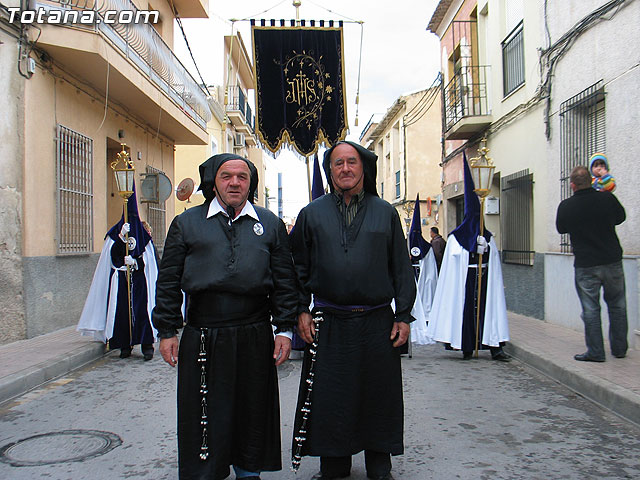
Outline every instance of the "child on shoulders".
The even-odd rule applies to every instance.
[[[609,167],[607,159],[605,155],[601,153],[594,153],[590,159],[589,170],[592,176],[592,187],[598,191],[606,191],[613,192],[616,187],[615,179],[609,172]]]

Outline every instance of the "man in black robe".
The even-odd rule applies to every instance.
[[[319,198],[301,210],[290,238],[298,282],[298,332],[308,344],[313,340],[315,328],[308,308],[313,294],[314,310],[323,312],[314,371],[311,409],[301,455],[321,456],[320,473],[313,478],[344,478],[350,474],[352,455],[364,450],[367,473],[370,478],[391,479],[391,455],[403,454],[403,403],[400,353],[398,347],[407,342],[412,318],[410,314],[416,295],[415,280],[398,214],[390,204],[378,197],[376,189],[376,155],[355,143],[341,141],[325,153],[323,166],[333,192]],[[311,365],[311,352],[307,347],[303,364],[294,437],[298,436],[302,416],[300,412],[307,395],[307,373]],[[390,305],[395,299],[395,313]]]
[[[178,365],[178,440],[179,474],[181,479],[222,479],[227,477],[233,464],[237,478],[258,479],[261,471],[281,470],[281,451],[278,390],[276,367],[288,359],[297,305],[294,270],[284,223],[268,210],[251,204],[258,182],[256,167],[249,161],[234,154],[220,154],[212,157],[200,166],[201,189],[207,201],[203,205],[190,208],[174,219],[167,236],[157,284],[156,306],[153,312],[153,322],[159,333],[161,355],[172,366]],[[185,329],[179,343],[176,334],[183,324],[181,310],[184,290],[188,297]],[[271,324],[277,327],[275,341]]]

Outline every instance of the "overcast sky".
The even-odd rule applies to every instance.
[[[326,20],[363,21],[362,40],[362,63],[360,75],[360,101],[357,126],[355,126],[356,106],[355,102],[358,83],[358,67],[361,45],[361,26],[355,23],[344,23],[344,48],[346,76],[346,97],[350,130],[347,139],[357,142],[362,130],[373,114],[383,114],[400,95],[428,88],[439,71],[439,42],[438,37],[425,29],[439,0],[402,0],[380,3],[369,0],[302,0],[299,19],[312,20]],[[230,19],[295,19],[295,10],[291,0],[239,0],[232,2],[210,1],[209,19],[186,19],[182,21],[191,49],[204,80],[209,84],[221,85],[223,80],[223,36],[231,34],[232,26]],[[304,163],[286,151],[274,161],[269,161],[267,179],[261,179],[261,184],[267,183],[273,196],[277,189],[277,171],[283,171],[284,201],[285,216],[295,216],[300,208],[306,204],[306,176]],[[177,27],[174,33],[176,54],[199,82],[183,40],[182,34]],[[233,24],[234,31],[239,31],[250,55],[252,51],[249,21],[238,21]]]

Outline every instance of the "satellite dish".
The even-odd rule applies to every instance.
[[[170,197],[173,187],[170,179],[163,173],[159,171],[158,175],[159,203],[163,203]]]
[[[194,189],[194,181],[190,178],[184,178],[179,184],[176,189],[176,196],[178,200],[183,201],[188,201]]]
[[[141,196],[140,201],[144,203],[163,203],[171,196],[172,186],[170,179],[163,172],[156,172],[152,173],[144,174],[144,179],[141,184]]]

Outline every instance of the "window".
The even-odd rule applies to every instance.
[[[163,250],[166,237],[166,211],[165,202],[159,203],[149,202],[147,205],[147,220],[152,229],[152,236],[153,242],[160,255]],[[150,166],[146,166],[146,173],[165,173],[160,170],[154,168]]]
[[[464,218],[464,197],[460,197],[454,200],[455,204],[455,218],[456,226],[460,225],[462,222]]]
[[[521,20],[502,43],[503,80],[503,94],[505,97],[525,82],[524,56],[523,23]]]
[[[531,209],[533,193],[533,180],[529,170],[525,169],[501,179],[501,196],[502,212],[501,216],[502,250],[503,262],[524,265],[533,265],[534,253],[531,249]]]
[[[396,198],[400,198],[400,171],[396,171],[395,176],[395,188]]]
[[[57,254],[66,254],[90,253],[93,249],[93,194],[92,189],[93,173],[93,140],[62,125],[57,125],[57,147],[56,151],[57,171]]]
[[[560,167],[561,201],[572,195],[569,178],[572,169],[579,164],[587,166],[590,156],[594,153],[599,152],[606,153],[605,118],[605,93],[601,80],[560,105]],[[568,234],[563,234],[561,240],[561,252],[571,253],[570,243]]]
[[[380,198],[384,199],[384,182],[381,182],[380,187],[381,189]]]

